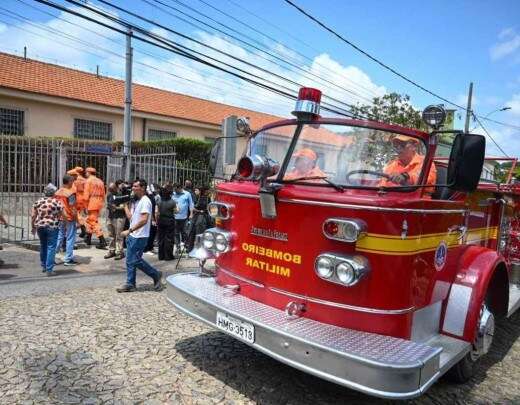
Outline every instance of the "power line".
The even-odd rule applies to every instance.
[[[64,0],[70,3],[89,10],[126,27],[131,28],[148,36],[164,44],[171,46],[173,45],[176,49],[182,48],[184,56],[187,55],[186,50],[209,59],[242,73],[267,82],[271,85],[282,87],[285,95],[289,94],[295,90],[260,76],[195,50],[151,32],[143,28],[122,19],[108,15],[105,11],[85,5],[74,0]],[[136,14],[130,11],[102,0],[98,0],[113,7],[118,10],[149,23],[166,30],[214,51],[215,51],[249,66],[276,77],[299,87],[303,87],[301,84],[285,77],[249,62],[209,45],[195,39],[156,22]],[[345,116],[352,117],[352,113],[343,108],[328,102],[323,102],[322,106],[327,108],[331,111]],[[265,86],[265,83],[261,83],[255,80],[255,82]],[[291,98],[295,99],[296,95],[292,94]],[[226,72],[231,73],[227,68]],[[275,89],[270,85],[271,90]],[[45,0],[35,0],[40,2]],[[346,104],[349,108],[352,106]],[[240,77],[245,78],[242,74]],[[209,62],[203,61],[207,64]]]
[[[190,40],[198,44],[206,47],[214,51],[216,51],[226,56],[245,64],[258,70],[272,75],[291,84],[295,85],[299,87],[304,87],[303,84],[268,70],[257,65],[236,57],[228,52],[225,52],[214,47],[210,46],[192,38]],[[115,5],[105,0],[97,0],[101,3],[110,6],[119,11],[120,11],[167,30],[179,36],[179,33],[170,29],[170,28],[150,19],[140,16],[135,13],[121,7]],[[343,105],[350,109],[351,105],[331,96],[324,96],[335,102]],[[183,21],[193,25],[192,23],[188,22],[180,17],[174,15],[160,7],[152,4],[152,5],[152,6],[174,17],[179,18]],[[277,57],[256,47],[256,49],[264,52],[275,58]],[[305,70],[296,65],[292,65],[305,72]],[[276,63],[264,57],[262,58],[272,63]],[[235,37],[233,37],[237,40],[247,44],[247,43]],[[141,0],[149,4],[151,4],[148,0]],[[157,3],[165,4],[157,0],[153,0]],[[286,90],[294,90],[285,87]],[[249,72],[245,72],[243,73],[252,74]],[[170,8],[172,6],[165,5]],[[200,20],[196,19],[197,21],[201,22]],[[203,24],[208,25],[203,22]],[[277,63],[276,65],[280,67]]]
[[[437,94],[405,76],[359,47],[331,28],[329,27],[296,4],[291,0],[283,0],[288,4],[326,30],[356,50],[361,53],[387,70],[393,73],[407,82],[429,94],[445,102],[462,110],[466,110],[467,109]],[[497,124],[504,125],[520,129],[520,127],[504,123],[487,118],[478,116],[481,118]],[[477,117],[472,110],[471,112],[476,117]]]
[[[0,11],[0,14],[20,21],[24,21],[36,27],[37,28],[57,36],[64,37],[69,40],[79,43],[89,48],[94,48],[115,56],[121,59],[125,59],[125,57],[110,50],[80,39],[74,36],[67,34],[62,31],[55,28],[42,27],[41,24],[33,23],[29,20],[25,18],[17,18],[6,14]],[[219,88],[184,77],[161,69],[143,62],[138,61],[134,61],[135,64],[143,66],[149,70],[153,70],[172,77],[175,79],[190,82],[209,89],[214,95],[222,95],[222,88]],[[59,43],[70,48],[85,52],[87,51],[74,46],[56,41],[55,39],[32,31],[27,29],[10,24],[4,20],[0,19],[0,21],[12,27],[39,37],[43,37]],[[261,104],[263,103],[258,100],[251,99],[239,93],[235,93],[237,98],[251,102]],[[89,54],[104,59],[105,57],[91,51],[88,51]],[[65,21],[82,28],[82,27],[66,20]],[[0,7],[0,9],[6,10],[5,8]],[[9,12],[15,14],[14,12],[7,10]],[[234,91],[227,90],[231,93]],[[102,36],[108,39],[109,37]],[[53,16],[53,14],[47,13]]]
[[[122,46],[121,43],[107,36],[58,16],[26,3],[22,0],[17,0],[32,8],[37,11],[84,30]],[[134,61],[134,63],[144,66],[148,68],[182,80],[188,81],[210,89],[214,90],[213,94],[222,95],[222,89],[198,81],[174,74],[139,61]],[[136,52],[161,60],[174,66],[199,74],[201,73],[187,67],[187,66],[175,63],[165,58],[159,56],[139,49],[135,49]],[[243,92],[235,92],[231,89],[227,89],[226,92],[230,92],[240,99],[259,104],[270,106],[268,103],[264,103],[260,100],[255,100],[244,96]],[[111,51],[88,42],[88,46],[97,48],[107,53],[111,53],[120,58],[124,59],[124,56],[115,53]],[[76,41],[85,43],[86,42],[55,28],[51,30],[71,38]],[[15,13],[11,12],[22,18],[27,22],[33,24],[30,20]],[[36,24],[41,29],[49,31],[48,27],[41,27],[42,24]],[[236,83],[224,80],[224,82],[232,86],[236,85]],[[103,58],[102,56],[95,54],[98,57]],[[28,31],[34,35],[39,35]]]
[[[421,85],[405,76],[362,49],[347,39],[343,36],[332,29],[297,5],[291,0],[283,0],[304,15],[335,36],[350,46],[370,59],[378,64],[414,86],[439,99],[462,110],[466,110],[467,109],[427,89]]]
[[[12,11],[0,7],[0,9],[5,10],[14,15],[19,16],[16,17],[0,12],[0,14],[4,15],[19,21],[27,23],[43,31],[45,31],[57,36],[79,43],[85,46],[89,49],[94,48],[117,57],[120,59],[125,59],[125,57],[115,52],[83,40],[55,28],[49,28],[40,24],[32,22],[26,18]],[[137,64],[172,77],[200,85],[204,87],[212,89],[214,94],[221,94],[222,89],[181,76],[166,71],[140,61],[133,61]],[[95,53],[90,50],[86,51],[65,43],[57,41],[53,38],[13,25],[1,19],[5,24],[17,29],[24,31],[36,36],[50,39],[70,48],[85,52],[97,57],[104,59],[105,57]],[[261,104],[263,104],[257,100],[249,99],[241,94],[237,93],[239,98]],[[85,28],[64,19],[60,19],[80,28]],[[99,34],[103,38],[110,39],[109,37]],[[45,13],[47,14],[56,17],[56,16],[50,13]],[[141,52],[145,54],[147,52]]]
[[[484,126],[478,117],[472,112],[472,114],[474,118],[487,135],[492,141],[495,145],[502,153],[504,156],[509,157],[508,155],[500,146],[491,135],[487,129]]]
[[[507,123],[506,123],[489,118],[480,116],[477,116],[480,118],[487,121],[500,125],[520,130],[520,126]]]
[[[326,66],[316,61],[312,58],[292,48],[262,31],[255,28],[251,25],[246,23],[214,6],[204,0],[198,0],[202,3],[231,19],[242,26],[247,28],[272,41],[276,44],[280,45],[298,55],[308,61],[313,63],[339,78],[347,81],[357,88],[358,91],[363,90],[371,97],[377,97],[378,95],[372,90],[362,85],[351,80],[347,77],[340,74]],[[313,47],[304,41],[279,27],[268,20],[250,11],[232,0],[227,0],[227,1],[248,14],[273,27],[279,31],[289,36],[301,44],[311,49],[317,53],[321,53],[321,51]],[[177,2],[179,0],[173,0]]]
[[[194,55],[181,48],[188,48],[174,42],[165,39],[142,28],[111,16],[99,11],[86,6],[84,4],[69,0],[66,1],[90,10],[129,29],[132,29],[143,33],[148,37],[152,38],[160,43],[155,42],[139,35],[133,34],[133,38],[187,58],[214,68],[256,85],[272,92],[293,100],[297,98],[294,93],[289,93],[285,91],[250,78],[238,73],[231,71]],[[35,1],[80,17],[125,35],[127,35],[126,31],[102,22],[73,10],[47,0],[35,0]],[[322,109],[336,114],[350,116],[349,114],[341,111],[329,106],[323,105]]]
[[[222,30],[204,22],[182,11],[177,8],[164,3],[160,0],[151,0],[151,1],[161,4],[201,23],[211,28],[252,48],[268,55],[279,61],[295,68],[302,72],[306,75],[310,75],[326,83],[325,87],[332,89],[329,85],[332,85],[372,104],[372,100],[350,89],[346,88],[323,77],[305,69],[298,65],[299,61],[295,61],[295,59],[286,55],[282,55],[278,52],[274,51],[266,51],[264,44],[248,35],[227,25],[208,15],[190,6],[179,0],[171,0],[176,3],[194,12],[236,34],[249,40],[258,45],[254,45]],[[230,18],[237,21],[234,17],[211,5],[202,0],[201,1],[209,7]],[[311,61],[311,59],[292,49],[286,48]],[[274,39],[271,39],[277,44],[285,46]],[[279,64],[271,60],[265,59],[279,66]],[[140,0],[149,4],[150,0]],[[290,58],[291,62],[286,59]]]

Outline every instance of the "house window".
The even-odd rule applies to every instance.
[[[17,135],[21,136],[24,135],[24,111],[20,110],[4,108],[0,108],[0,134],[5,135]]]
[[[90,120],[82,119],[74,119],[74,138],[97,140],[112,141],[112,124],[110,123]]]
[[[155,129],[150,128],[149,130],[148,128],[148,140],[153,141],[158,141],[172,139],[176,137],[177,133],[174,131]]]

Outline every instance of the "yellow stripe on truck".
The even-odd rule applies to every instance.
[[[443,241],[448,247],[452,247],[464,244],[474,244],[483,240],[492,239],[497,239],[497,227],[491,228],[481,228],[468,230],[462,239],[460,232],[449,232],[407,237],[403,239],[399,236],[376,234],[368,234],[363,238],[357,241],[356,248],[357,251],[367,252],[376,254],[395,255],[412,255],[430,251],[434,251]]]

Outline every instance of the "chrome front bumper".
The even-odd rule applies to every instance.
[[[213,278],[201,277],[195,273],[174,274],[167,278],[167,297],[172,304],[183,312],[210,325],[215,327],[217,311],[224,312],[235,318],[251,323],[255,328],[255,342],[250,346],[280,361],[301,370],[333,382],[368,394],[385,398],[405,399],[419,396],[450,366],[465,353],[457,348],[456,357],[442,358],[443,347],[452,344],[448,337],[444,337],[434,346],[416,343],[407,340],[347,329],[303,318],[289,317],[282,311],[234,293],[218,285]]]

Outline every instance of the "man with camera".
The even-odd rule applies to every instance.
[[[143,259],[143,252],[147,243],[150,232],[152,212],[152,204],[149,198],[145,197],[147,185],[145,180],[139,179],[133,182],[132,189],[133,201],[124,206],[126,216],[130,221],[130,225],[129,229],[122,232],[121,235],[126,238],[127,252],[126,256],[127,276],[126,284],[116,290],[119,292],[131,292],[136,290],[136,268],[140,269],[146,274],[154,280],[154,289],[159,292],[162,288],[162,272],[158,271]]]
[[[108,188],[107,199],[107,210],[108,214],[107,227],[110,234],[111,240],[109,244],[109,252],[104,257],[105,259],[114,258],[114,260],[120,260],[125,257],[123,247],[123,236],[121,235],[124,229],[126,220],[126,216],[124,208],[124,203],[129,202],[124,197],[129,194],[124,187],[121,186],[125,184],[122,180],[118,180],[114,183],[111,183]],[[126,195],[122,195],[124,191]]]

